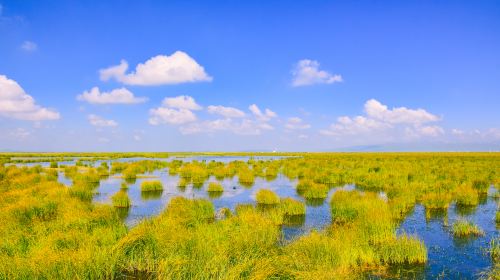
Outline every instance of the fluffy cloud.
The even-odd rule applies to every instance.
[[[212,105],[207,107],[207,111],[212,114],[216,114],[227,118],[241,118],[246,116],[246,114],[242,111],[236,108],[231,107],[217,106]]]
[[[249,110],[253,113],[256,118],[261,121],[268,121],[273,118],[277,117],[277,114],[269,109],[266,108],[264,112],[262,112],[256,104],[253,104],[249,106]]]
[[[310,85],[315,84],[330,84],[339,82],[343,82],[342,76],[337,74],[332,74],[323,70],[320,70],[319,67],[320,66],[319,62],[313,60],[305,59],[299,61],[292,72],[293,78],[292,84],[294,87]]]
[[[183,96],[179,96],[170,98],[165,98],[163,101],[163,105],[167,107],[179,109],[194,110],[201,110],[202,108],[201,106],[197,104],[193,98],[189,96],[181,95]]]
[[[338,136],[347,135],[354,135],[361,134],[370,133],[383,130],[390,128],[390,125],[385,123],[381,122],[361,116],[357,116],[352,118],[347,116],[343,116],[338,118],[337,117],[337,122],[331,125],[330,125],[329,129],[321,130],[320,133],[326,135]]]
[[[382,104],[378,101],[374,99],[371,99],[366,102],[364,107],[366,112],[367,116],[381,121],[393,124],[403,123],[412,124],[418,124],[438,121],[440,118],[430,113],[423,109],[409,109],[405,107],[397,107],[390,110],[387,106]]]
[[[16,81],[9,79],[4,75],[0,75],[0,116],[16,119],[33,121],[56,120],[60,118],[60,114],[53,110],[42,107],[36,104],[34,99],[29,95],[24,92],[24,91]]]
[[[177,51],[170,56],[162,55],[158,55],[149,59],[145,63],[141,63],[136,66],[135,71],[127,74],[128,64],[124,59],[120,64],[115,66],[100,70],[100,76],[101,80],[106,81],[113,78],[122,83],[132,85],[141,85],[146,86],[153,85],[176,84],[191,82],[211,81],[212,79],[205,71],[203,67],[187,54],[181,51]]]
[[[37,50],[37,44],[31,41],[24,41],[22,45],[21,44],[21,48],[25,51],[29,52],[33,52]]]
[[[177,125],[196,121],[197,119],[196,115],[192,111],[185,109],[175,109],[164,107],[160,107],[158,108],[150,110],[150,116],[149,123],[153,125],[166,124],[172,124]]]
[[[93,87],[90,91],[86,91],[82,94],[77,96],[77,100],[87,102],[93,104],[100,104],[98,105],[107,104],[135,104],[147,102],[148,98],[144,97],[135,97],[134,94],[125,88],[121,88],[115,89],[109,92],[101,92],[98,87]]]
[[[258,135],[267,130],[272,130],[275,128],[267,122],[278,115],[267,108],[262,112],[255,103],[248,108],[253,113],[249,116],[244,112],[236,108],[217,105],[211,105],[207,107],[207,112],[211,114],[218,115],[224,117],[212,120],[199,120],[193,111],[202,109],[202,106],[198,105],[192,97],[188,96],[179,96],[164,99],[161,106],[150,110],[149,124],[154,125],[167,124],[179,126],[179,131],[183,134],[208,133],[221,132],[225,131],[241,135]]]
[[[288,119],[286,125],[285,123],[285,128],[293,130],[301,130],[310,128],[311,126],[303,121],[301,118],[296,117],[292,117]]]
[[[116,121],[112,120],[108,120],[96,115],[92,114],[88,115],[88,120],[91,125],[98,127],[115,127],[119,124]]]
[[[328,129],[321,130],[320,133],[324,135],[337,136],[356,136],[369,135],[371,140],[377,137],[385,139],[391,138],[396,139],[403,137],[409,138],[426,137],[435,137],[445,134],[444,130],[440,126],[434,125],[423,125],[427,123],[439,121],[441,119],[423,109],[409,109],[405,107],[399,107],[391,109],[376,100],[372,99],[366,102],[364,108],[366,115],[353,117],[343,116],[338,118],[336,122],[330,125]]]
[[[152,125],[168,124],[177,125],[183,124],[196,121],[197,119],[196,115],[191,110],[200,110],[202,107],[198,105],[192,97],[188,96],[179,96],[177,97],[169,98],[165,98],[162,103],[162,106],[150,110],[150,116],[149,123]]]

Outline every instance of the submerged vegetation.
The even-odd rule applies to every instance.
[[[345,154],[286,154],[294,156],[267,161],[251,158],[247,161],[235,160],[226,163],[211,161],[157,160],[169,154],[22,154],[1,154],[0,177],[0,235],[0,279],[122,279],[134,275],[142,275],[147,279],[329,279],[362,277],[372,271],[382,275],[389,267],[399,265],[425,265],[428,261],[427,247],[417,235],[398,232],[398,227],[407,215],[420,203],[428,211],[447,211],[453,207],[477,207],[492,185],[499,185],[500,154],[496,153],[463,153]],[[224,191],[222,180],[233,179],[245,188],[255,188],[255,203],[218,208],[210,200],[172,197],[166,208],[155,217],[146,218],[128,228],[119,216],[132,205],[129,195],[137,186],[134,180],[140,180],[141,199],[157,199],[164,193],[162,181],[149,179],[157,170],[178,177],[177,189],[198,188],[208,197],[215,198]],[[283,240],[282,226],[303,223],[311,201],[326,201],[330,197],[328,205],[331,219],[325,228],[316,229],[290,240]],[[284,176],[296,183],[297,197],[281,197],[262,184]],[[112,192],[108,203],[101,204],[93,201],[101,180],[108,177],[126,181]],[[455,237],[479,236],[484,233],[478,226],[465,220],[457,220],[450,229]],[[492,239],[490,249],[492,262],[497,264],[500,257],[498,242]],[[48,162],[46,166],[21,167],[13,164]],[[129,157],[142,157],[135,161],[119,161],[114,159]],[[63,175],[70,183],[66,186],[58,182]],[[337,188],[345,185],[356,186],[349,190]],[[60,164],[72,158],[74,165]],[[498,210],[491,221],[499,220]]]

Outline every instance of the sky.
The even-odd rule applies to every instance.
[[[500,150],[500,2],[496,1],[135,1],[0,1],[0,151],[348,151],[352,150],[411,151]]]

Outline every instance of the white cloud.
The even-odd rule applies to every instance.
[[[119,124],[116,121],[112,120],[108,120],[96,115],[92,114],[90,114],[89,116],[88,114],[88,119],[91,125],[99,127],[115,127]]]
[[[29,95],[24,92],[24,91],[16,81],[9,79],[4,75],[0,75],[0,116],[16,119],[33,121],[56,120],[60,118],[60,114],[53,110],[42,107],[36,104],[34,99]]]
[[[266,108],[264,112],[262,112],[256,104],[253,104],[249,106],[249,109],[254,115],[258,120],[264,121],[268,121],[273,118],[277,117],[277,114],[269,109]]]
[[[246,114],[242,111],[236,108],[230,107],[218,106],[214,106],[212,105],[207,107],[207,111],[212,114],[217,114],[227,118],[241,118],[246,116]]]
[[[272,111],[267,109],[263,112],[254,104],[249,107],[253,114],[254,118],[248,118],[246,113],[234,107],[217,106],[211,105],[207,107],[207,113],[219,115],[224,117],[212,120],[199,120],[193,111],[202,109],[202,106],[198,105],[192,97],[188,96],[177,96],[179,97],[167,98],[164,99],[161,106],[150,110],[149,124],[154,125],[167,124],[179,126],[179,131],[183,134],[226,132],[242,135],[258,135],[267,130],[272,130],[275,128],[267,122],[278,115]]]
[[[305,123],[301,118],[297,117],[290,117],[292,118],[288,118],[286,125],[285,123],[285,128],[293,130],[300,130],[307,129],[311,127],[310,124]]]
[[[423,109],[409,109],[405,107],[399,107],[390,109],[376,100],[372,99],[366,102],[364,108],[366,115],[353,117],[343,116],[338,118],[336,122],[330,125],[328,129],[320,130],[320,134],[340,137],[343,136],[370,136],[365,141],[386,140],[390,139],[394,140],[411,139],[422,137],[437,137],[445,134],[444,130],[440,126],[434,125],[423,125],[426,123],[439,121],[441,119]],[[362,141],[364,138],[356,139]]]
[[[185,109],[175,109],[164,107],[158,107],[158,108],[150,110],[150,117],[149,122],[151,125],[168,124],[172,124],[176,125],[191,122],[197,121],[196,115],[192,111]]]
[[[183,96],[179,96],[170,98],[165,98],[163,101],[163,105],[167,107],[179,109],[194,110],[201,110],[202,108],[201,106],[197,104],[193,98],[189,96],[181,95]]]
[[[202,107],[196,103],[196,102],[192,97],[183,95],[164,99],[161,106],[157,108],[150,109],[149,114],[150,114],[149,123],[153,125],[167,124],[178,125],[194,122],[198,119],[192,111],[202,109]]]
[[[366,134],[371,133],[375,131],[381,131],[392,127],[388,124],[371,119],[367,118],[363,116],[358,116],[351,118],[347,116],[343,116],[338,118],[336,123],[330,125],[329,129],[319,131],[321,134],[328,135],[336,136],[349,135]]]
[[[436,137],[444,134],[445,133],[443,129],[439,126],[433,125],[431,126],[426,126],[416,127],[415,129],[420,135],[425,136]]]
[[[330,84],[339,82],[343,82],[342,76],[337,74],[332,74],[323,70],[318,69],[320,65],[318,61],[311,60],[307,59],[303,59],[298,62],[292,72],[293,77],[292,86],[296,87],[309,85],[316,84]]]
[[[80,95],[77,96],[77,100],[87,102],[91,104],[100,104],[98,105],[107,104],[135,104],[147,102],[148,98],[144,97],[135,97],[133,93],[126,88],[122,88],[114,89],[109,92],[101,92],[98,87],[94,87],[89,91],[85,91]]]
[[[430,113],[423,109],[409,109],[405,107],[397,107],[390,110],[387,106],[382,104],[378,101],[374,99],[369,99],[365,104],[365,111],[368,117],[392,124],[404,123],[411,124],[418,124],[438,121],[440,118]]]
[[[22,45],[21,46],[22,49],[28,52],[33,52],[37,50],[37,44],[31,41],[24,41]]]
[[[170,56],[162,55],[158,55],[149,59],[145,63],[141,63],[137,65],[134,72],[126,74],[128,67],[128,63],[123,59],[119,65],[100,70],[100,76],[101,80],[106,81],[113,78],[122,83],[132,85],[141,85],[145,86],[152,85],[177,84],[181,83],[194,82],[211,81],[212,79],[205,71],[203,67],[187,54],[181,51],[177,51]]]

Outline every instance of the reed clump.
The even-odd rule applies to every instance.
[[[210,182],[208,186],[207,191],[213,193],[221,193],[225,190],[224,189],[221,183],[217,182]]]
[[[484,235],[484,232],[478,226],[471,222],[466,220],[460,219],[453,224],[452,228],[452,232],[455,237],[465,237],[476,236],[480,236]]]
[[[303,196],[307,199],[323,199],[327,198],[329,190],[327,186],[323,184],[313,183],[310,187],[305,190]]]
[[[455,198],[456,200],[456,204],[460,206],[476,206],[479,202],[479,196],[477,190],[468,185],[461,184],[458,188],[457,186]]]
[[[149,181],[143,181],[141,184],[141,192],[159,191],[163,191],[163,184],[158,180],[153,180]]]
[[[304,203],[299,201],[292,198],[286,198],[281,200],[280,206],[282,211],[285,216],[298,216],[305,215],[306,213],[306,207]]]
[[[450,204],[452,197],[450,194],[446,193],[440,193],[433,192],[423,195],[421,199],[422,203],[426,208],[426,209],[433,210],[444,210],[448,208]]]
[[[129,208],[131,205],[131,201],[126,191],[120,190],[111,197],[112,203],[113,206],[119,208]]]
[[[256,200],[258,204],[267,205],[273,205],[278,204],[280,203],[280,199],[278,195],[272,191],[267,189],[260,189],[256,194]]]

